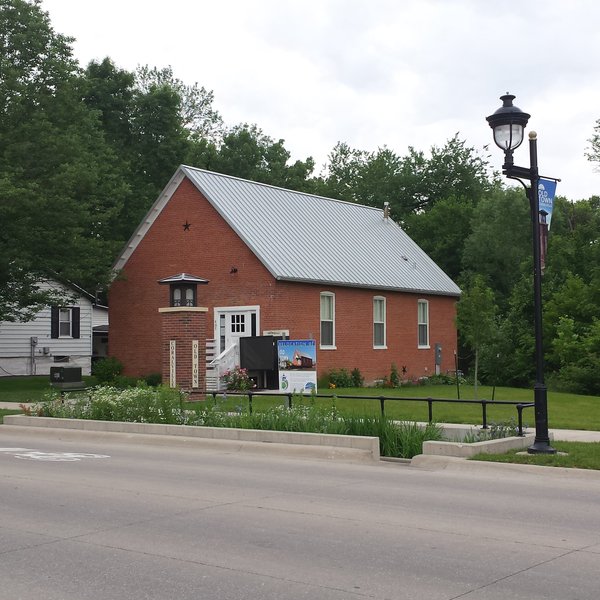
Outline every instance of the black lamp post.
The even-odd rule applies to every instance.
[[[524,131],[530,116],[512,104],[515,96],[508,93],[500,98],[503,102],[502,107],[486,118],[493,131],[494,141],[505,153],[505,161],[503,167],[503,174],[520,182],[524,187],[529,200],[532,226],[534,284],[534,312],[535,346],[536,378],[534,388],[535,418],[536,432],[534,444],[527,449],[530,454],[544,453],[551,454],[557,452],[550,445],[548,429],[547,398],[547,390],[544,380],[544,370],[542,324],[542,289],[541,285],[542,273],[540,238],[540,221],[538,188],[540,179],[537,160],[537,135],[533,130],[529,134],[530,168],[516,167],[513,162],[513,151],[521,145],[524,135]],[[526,185],[523,180],[529,180],[530,186]]]

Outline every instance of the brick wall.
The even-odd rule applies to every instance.
[[[123,361],[127,375],[139,375],[162,371],[161,326],[158,308],[169,306],[169,288],[156,283],[160,279],[182,272],[209,279],[208,285],[198,286],[198,305],[208,307],[206,323],[208,338],[213,336],[213,307],[260,305],[259,333],[271,329],[289,329],[291,338],[301,339],[313,338],[319,341],[320,321],[320,292],[327,291],[335,294],[336,320],[336,350],[318,350],[317,362],[320,373],[336,368],[359,368],[368,381],[389,374],[392,362],[399,368],[406,366],[408,375],[417,376],[433,374],[435,369],[434,344],[441,343],[443,347],[442,372],[454,368],[454,353],[456,349],[455,298],[277,281],[190,182],[185,178],[128,261],[121,276],[113,282],[109,296],[110,318],[109,353]],[[385,297],[387,306],[387,349],[373,349],[373,299],[375,295]],[[420,298],[429,300],[430,328],[430,349],[417,348],[417,302]],[[192,224],[187,232],[183,227],[185,222]]]
[[[171,380],[171,375],[174,382],[174,387],[179,387],[191,395],[205,389],[206,337],[206,311],[201,308],[195,309],[186,307],[175,310],[165,309],[159,309],[161,324],[161,370],[163,382],[167,385]],[[198,345],[197,355],[193,361],[193,346],[196,341]],[[197,368],[197,386],[194,380],[194,368]],[[174,364],[172,364],[171,344],[173,344],[173,351]]]

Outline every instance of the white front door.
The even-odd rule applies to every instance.
[[[215,308],[215,339],[218,340],[218,348],[220,353],[238,343],[238,338],[258,335],[259,327],[259,306],[244,306],[242,307],[223,307]]]

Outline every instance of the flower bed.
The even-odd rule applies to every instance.
[[[87,398],[65,398],[53,397],[35,407],[29,414],[47,417],[164,424],[312,433],[376,437],[380,439],[380,452],[384,457],[409,458],[422,452],[423,441],[441,439],[442,435],[440,428],[431,424],[421,426],[412,422],[395,422],[383,416],[341,415],[333,402],[329,408],[318,407],[309,399],[307,404],[300,404],[306,400],[299,396],[291,409],[283,406],[272,407],[262,412],[244,412],[230,413],[221,409],[219,403],[206,402],[191,409],[185,406],[185,396],[177,390],[164,387],[154,388],[142,386],[123,390],[107,387],[92,388]]]

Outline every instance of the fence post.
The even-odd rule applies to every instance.
[[[522,404],[518,404],[517,406],[518,416],[518,436],[522,437],[524,436],[523,431],[523,427],[522,414],[524,406]]]
[[[488,429],[487,422],[487,402],[485,399],[481,401],[482,407],[482,421],[483,419],[482,429]]]
[[[249,408],[249,414],[252,414],[253,412],[253,407],[252,402],[253,394],[252,392],[248,392]]]
[[[293,394],[292,393],[288,393],[287,396],[288,401],[287,403],[287,407],[288,409],[292,409],[293,400],[292,399]]]
[[[216,400],[217,392],[215,391],[212,392],[213,400],[213,404],[216,405]]]
[[[427,398],[428,406],[428,413],[429,423],[433,423],[433,399],[430,397]]]
[[[384,396],[380,396],[379,398],[380,404],[381,415],[384,416],[384,410],[385,398]]]

